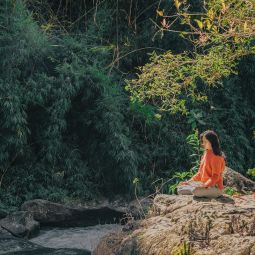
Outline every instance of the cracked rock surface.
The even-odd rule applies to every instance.
[[[158,255],[180,254],[185,251],[189,254],[204,255],[213,255],[217,254],[226,255],[255,255],[255,198],[251,195],[244,195],[240,197],[233,197],[226,195],[222,197],[214,199],[204,198],[197,198],[190,195],[170,195],[160,194],[155,197],[153,204],[149,213],[144,220],[133,222],[133,229],[129,231],[118,233],[113,233],[103,238],[93,253],[95,255],[108,255],[112,254],[125,255],[137,254]]]

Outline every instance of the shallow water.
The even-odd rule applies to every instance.
[[[118,224],[106,224],[102,225],[98,225],[87,227],[63,228],[45,228],[40,230],[40,234],[36,237],[29,240],[32,242],[41,245],[45,247],[54,248],[70,248],[85,249],[91,251],[95,248],[99,241],[101,237],[109,233],[119,231],[121,230],[122,226]]]

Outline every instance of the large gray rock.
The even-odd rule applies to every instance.
[[[121,210],[119,210],[109,207],[109,205],[101,205],[87,208],[83,207],[72,207],[40,199],[34,199],[36,200],[27,201],[21,206],[21,210],[30,212],[33,216],[35,220],[39,221],[42,226],[57,226],[61,227],[90,226],[99,224],[110,223],[115,223],[124,216],[124,212]]]
[[[245,195],[241,197],[233,197],[226,195],[222,197],[214,199],[204,198],[196,198],[191,195],[169,195],[159,194],[154,199],[153,210],[148,214],[144,220],[138,221],[132,231],[116,233],[112,233],[103,237],[93,252],[93,255],[110,255],[114,254],[123,255],[132,255],[130,254],[145,255],[193,254],[200,255],[213,255],[217,254],[232,255],[255,255],[255,200],[252,195]]]
[[[224,186],[232,187],[233,188],[237,191],[244,194],[250,191],[251,191],[255,192],[255,182],[247,178],[241,174],[228,167],[226,167],[224,171],[224,176],[223,174],[224,182]]]
[[[139,218],[148,211],[154,200],[150,198],[139,198],[139,200],[134,200],[130,202],[124,200],[124,199],[117,198],[111,202],[105,199],[101,201],[97,204],[83,205],[79,206],[75,205],[64,205],[47,201],[48,200],[37,199],[25,202],[21,207],[21,210],[31,212],[35,220],[39,221],[42,226],[74,227],[91,226],[99,224],[125,222],[130,215],[135,218]]]
[[[29,238],[38,234],[39,230],[40,230],[40,226],[39,222],[38,222],[33,219],[33,215],[29,212],[25,211],[20,211],[9,214],[5,218],[0,220],[0,226],[16,237],[25,237]]]

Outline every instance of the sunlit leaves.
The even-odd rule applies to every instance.
[[[164,15],[163,11],[158,10],[156,11],[158,15],[162,17],[163,15],[164,17]]]
[[[47,32],[51,30],[54,26],[54,24],[50,23],[45,23],[47,24],[42,24],[41,27],[44,32]]]
[[[166,29],[168,29],[170,26],[166,21],[165,17],[161,22],[162,27]]]
[[[227,9],[226,6],[225,1],[223,0],[221,0],[222,7],[221,12],[223,15],[225,13]]]
[[[174,4],[177,10],[179,10],[180,6],[181,6],[181,2],[178,0],[174,0]]]
[[[211,21],[213,21],[215,14],[213,9],[209,9],[207,13],[207,15]]]
[[[197,24],[200,29],[202,30],[204,26],[202,21],[198,20],[199,19],[194,19],[194,20]]]
[[[186,115],[187,111],[184,96],[190,97],[194,101],[207,101],[207,96],[201,92],[198,92],[196,86],[196,80],[200,79],[210,86],[217,86],[220,82],[220,78],[229,76],[231,73],[235,72],[235,64],[234,59],[242,55],[242,51],[236,53],[236,55],[231,55],[232,52],[230,47],[217,46],[206,54],[196,54],[194,58],[192,58],[186,53],[175,55],[169,51],[161,55],[152,54],[149,62],[144,66],[139,68],[139,72],[136,79],[127,82],[126,89],[130,91],[133,96],[147,102],[157,105],[163,110],[171,110],[173,113],[179,111]]]
[[[189,40],[199,49],[191,53],[185,52],[175,55],[170,52],[167,52],[161,55],[152,54],[149,63],[140,68],[137,78],[127,82],[126,89],[131,92],[131,96],[158,106],[162,110],[169,110],[173,112],[181,111],[183,114],[187,114],[186,101],[187,97],[193,101],[207,101],[206,91],[197,91],[197,81],[198,79],[209,86],[217,86],[221,84],[222,78],[236,73],[236,62],[243,56],[255,53],[255,48],[251,41],[255,39],[255,16],[254,3],[250,0],[245,1],[229,0],[213,0],[204,2],[204,8],[205,12],[195,14],[189,11],[190,5],[189,1],[183,1],[175,0],[174,4],[177,10],[177,14],[171,20],[171,16],[167,16],[166,11],[164,11],[164,19],[160,22],[163,28],[168,29],[169,24],[173,24],[178,21],[186,26],[184,31],[176,31],[181,36]],[[170,32],[175,32],[172,27]]]

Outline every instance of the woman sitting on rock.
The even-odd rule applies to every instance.
[[[177,194],[188,195],[192,195],[199,197],[204,197],[215,198],[223,195],[223,172],[225,168],[225,156],[221,149],[220,143],[217,134],[211,130],[207,130],[200,135],[201,148],[204,148],[204,152],[200,162],[200,165],[198,171],[190,180],[182,182],[178,185],[177,190]]]

